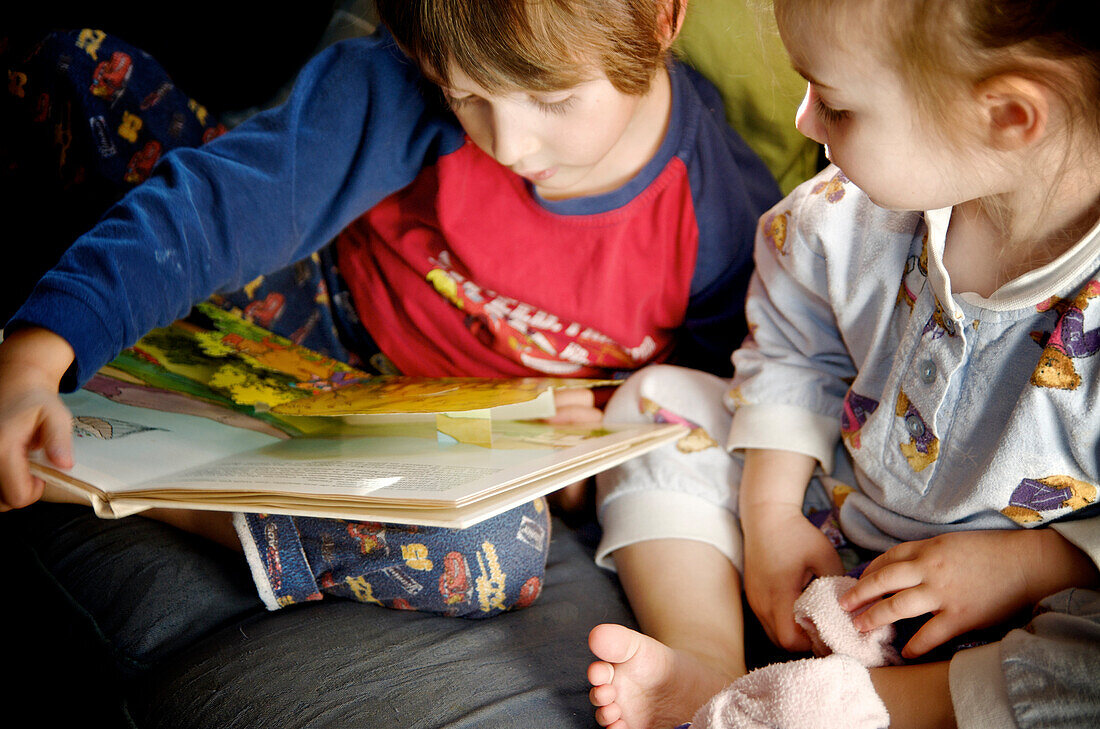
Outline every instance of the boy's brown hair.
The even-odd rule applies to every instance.
[[[656,71],[664,65],[668,48],[683,11],[684,0],[377,0],[378,14],[404,51],[417,62],[428,79],[444,87],[449,84],[448,71],[452,62],[479,85],[489,90],[518,89],[553,91],[569,88],[591,78],[593,66],[604,73],[618,92],[634,95],[645,94]]]

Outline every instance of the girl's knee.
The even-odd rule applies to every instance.
[[[645,422],[649,420],[645,412],[643,401],[650,396],[655,388],[659,389],[664,381],[677,378],[679,368],[673,365],[655,364],[636,371],[617,387],[605,407],[605,418],[610,421],[619,422]]]
[[[665,364],[647,366],[632,375],[618,387],[605,408],[605,419],[614,422],[677,422],[686,421],[703,424],[715,430],[728,431],[729,412],[723,406],[723,397],[729,387],[729,381],[706,372]]]

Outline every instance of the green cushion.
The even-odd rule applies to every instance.
[[[713,82],[724,98],[728,121],[764,161],[786,193],[816,172],[819,158],[819,146],[801,135],[795,128],[795,114],[805,90],[805,83],[792,68],[778,35],[770,3],[759,0],[688,0],[684,25],[675,46],[676,54]]]

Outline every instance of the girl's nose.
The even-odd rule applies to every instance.
[[[824,127],[814,107],[813,88],[808,83],[806,92],[796,114],[796,128],[805,136],[821,144],[827,143]]]

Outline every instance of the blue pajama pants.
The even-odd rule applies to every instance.
[[[549,510],[543,498],[463,530],[453,529],[260,514],[236,514],[235,523],[262,599],[270,610],[330,595],[398,609],[425,611],[458,617],[481,618],[530,605],[540,594],[550,538]]]

